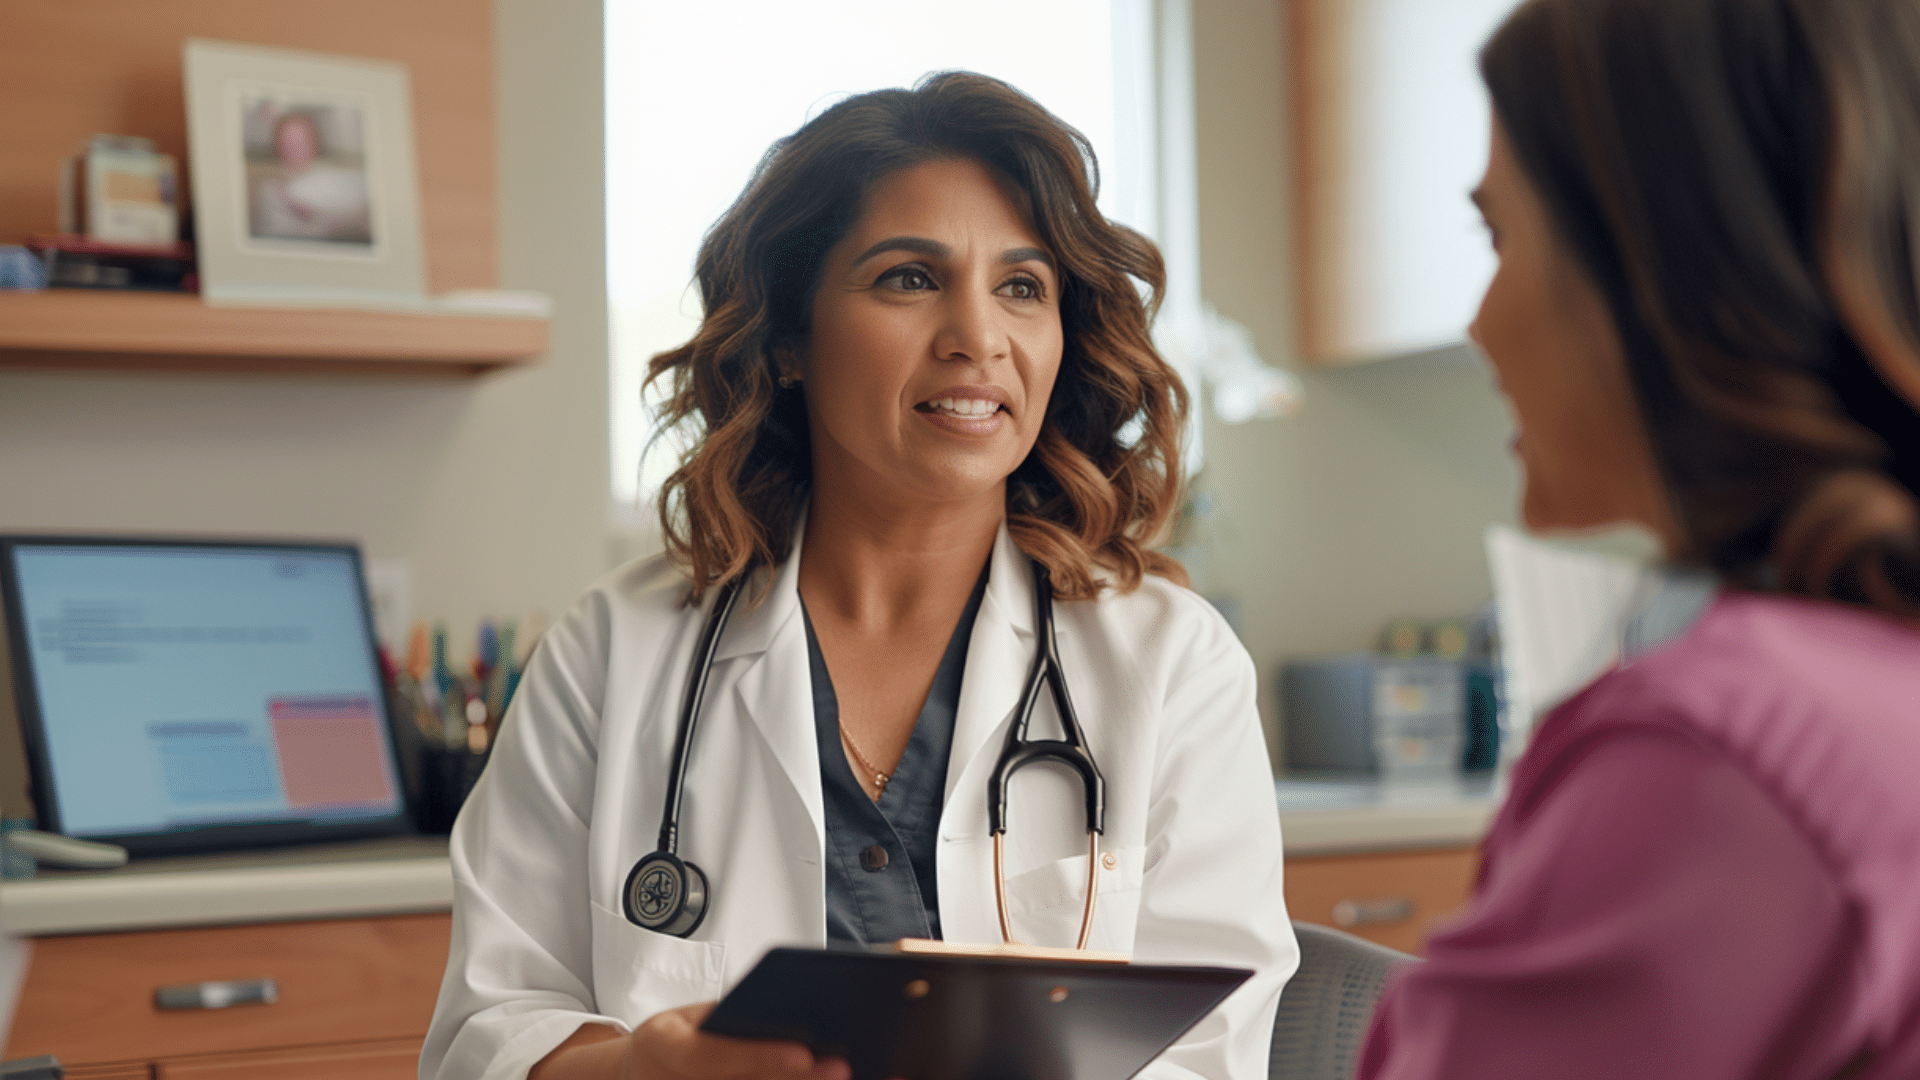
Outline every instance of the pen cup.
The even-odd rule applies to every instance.
[[[427,743],[420,748],[419,768],[420,786],[419,830],[428,834],[444,834],[449,833],[460,809],[484,769],[489,754]]]

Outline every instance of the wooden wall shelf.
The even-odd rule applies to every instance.
[[[549,323],[545,318],[352,310],[213,307],[188,294],[65,290],[0,293],[0,366],[51,369],[264,372],[293,374],[420,375],[468,376],[537,361],[547,349]]]

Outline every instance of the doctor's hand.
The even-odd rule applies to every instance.
[[[849,1080],[848,1064],[838,1058],[817,1059],[800,1043],[737,1039],[700,1032],[699,1026],[714,1007],[712,1002],[668,1010],[655,1015],[628,1035],[601,1024],[586,1024],[529,1071],[529,1080]]]

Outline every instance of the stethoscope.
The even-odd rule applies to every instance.
[[[1069,695],[1057,650],[1050,576],[1043,564],[1033,562],[1036,621],[1036,653],[1003,748],[988,778],[988,809],[999,921],[1004,944],[1014,945],[1007,903],[1004,851],[1008,782],[1019,769],[1042,760],[1063,766],[1078,774],[1083,788],[1089,845],[1086,899],[1077,949],[1085,950],[1092,926],[1098,871],[1098,840],[1104,829],[1104,779],[1090,753]],[[659,849],[639,859],[626,878],[622,898],[626,917],[640,927],[678,937],[688,937],[699,927],[710,906],[711,889],[704,871],[677,856],[680,809],[690,748],[715,653],[743,583],[738,578],[721,589],[698,641],[675,740],[658,842]],[[1051,693],[1065,737],[1059,740],[1029,740],[1026,733],[1044,681]]]

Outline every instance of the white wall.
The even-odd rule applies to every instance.
[[[605,568],[607,547],[606,346],[601,185],[601,24],[599,3],[497,0],[501,285],[547,292],[557,303],[552,352],[545,363],[529,370],[459,381],[279,377],[78,375],[0,371],[0,529],[192,533],[351,538],[373,556],[405,557],[412,564],[414,613],[466,632],[484,615],[555,614]]]
[[[1482,362],[1464,348],[1344,370],[1303,371],[1307,404],[1296,418],[1207,427],[1204,489],[1215,494],[1219,508],[1207,525],[1196,585],[1240,600],[1244,641],[1262,671],[1263,713],[1272,728],[1279,662],[1284,658],[1369,648],[1385,620],[1398,615],[1468,615],[1492,593],[1480,539],[1485,523],[1514,520],[1519,476],[1505,449],[1512,425]],[[1249,326],[1262,354],[1275,363],[1295,363],[1284,0],[1205,0],[1194,5],[1198,155],[1204,295],[1224,314]]]

